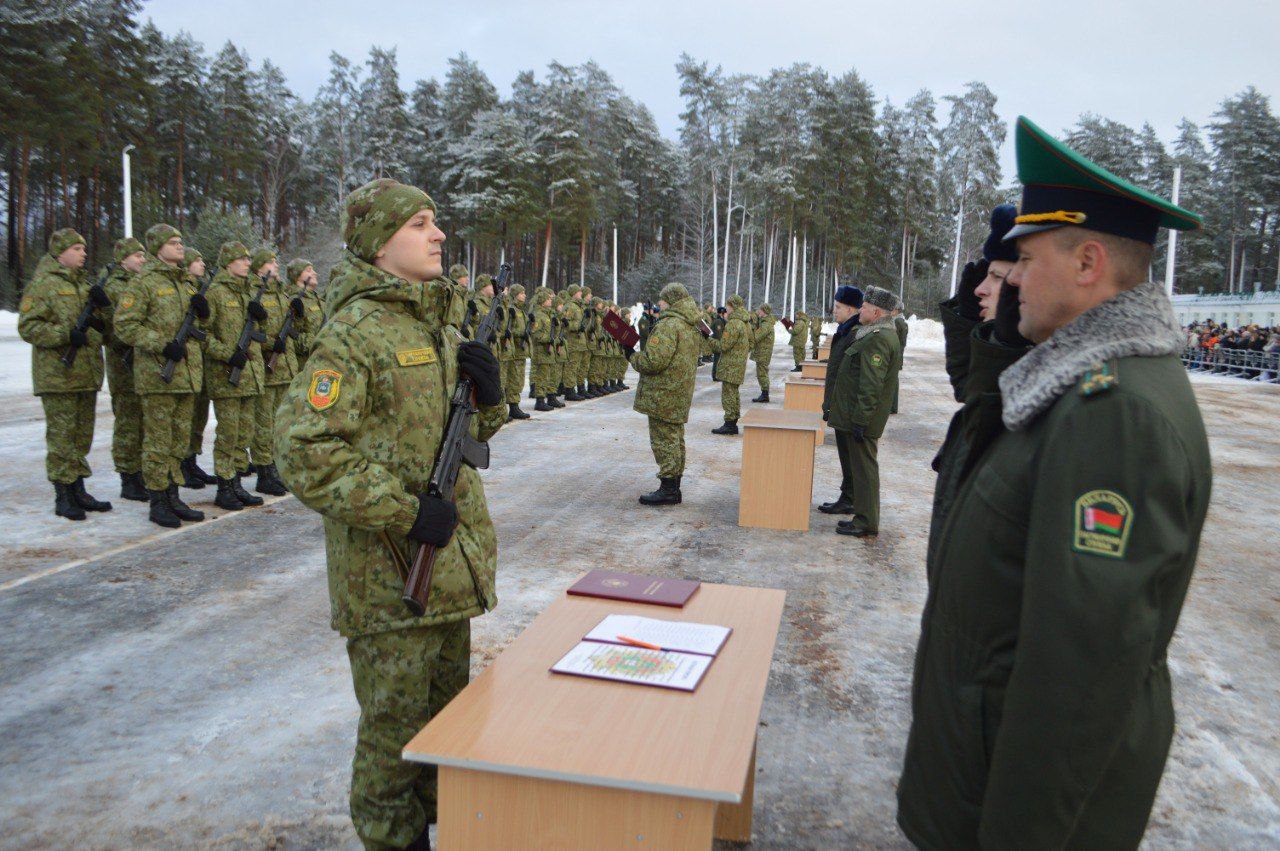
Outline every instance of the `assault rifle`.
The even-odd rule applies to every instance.
[[[114,268],[114,264],[107,264],[100,273],[97,282],[90,288],[88,297],[77,318],[74,329],[82,335],[91,327],[97,310],[110,305],[110,300],[102,286]],[[75,362],[80,346],[73,342],[60,359],[69,371]]]
[[[450,401],[450,411],[443,440],[426,491],[439,499],[453,502],[454,490],[461,465],[464,461],[477,469],[487,469],[489,461],[489,444],[473,439],[470,434],[471,419],[477,412],[473,382],[470,377],[460,374]],[[401,599],[414,616],[422,616],[426,610],[438,549],[431,544],[421,544],[410,568]],[[494,284],[494,296],[489,311],[476,330],[474,341],[489,344],[493,339],[499,319],[500,301],[499,297],[510,281],[512,270],[511,264],[502,264]],[[478,578],[471,567],[477,597],[481,594]]]
[[[249,347],[252,342],[264,343],[268,341],[268,337],[257,328],[257,321],[253,316],[252,311],[246,310],[246,317],[236,344],[235,352],[247,358],[249,354]],[[229,383],[233,386],[238,386],[242,375],[243,367],[233,366],[228,376]],[[250,304],[256,303],[261,307],[261,300],[268,284],[267,279],[262,276],[260,285]]]
[[[184,347],[189,338],[204,342],[208,335],[196,326],[197,317],[195,312],[194,305],[189,304],[181,325],[173,341],[180,347]],[[167,359],[161,370],[162,379],[166,384],[171,382],[177,365],[177,361]],[[210,276],[206,274],[201,280],[197,293],[202,296],[206,294],[211,281]]]
[[[282,351],[287,344],[288,338],[298,336],[294,328],[296,316],[293,307],[293,302],[291,298],[281,330],[275,339],[271,354],[266,363],[265,368],[267,372],[273,372]]]

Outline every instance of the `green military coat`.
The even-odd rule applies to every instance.
[[[775,341],[774,326],[777,320],[770,312],[764,317],[753,316],[753,334],[751,359],[759,363],[768,364],[771,360]]]
[[[667,422],[684,423],[688,420],[703,337],[697,329],[701,316],[695,302],[686,296],[662,311],[644,350],[633,355],[631,363],[640,376],[633,408],[638,412]]]
[[[891,318],[886,317],[872,324],[856,326],[848,336],[853,338],[843,349],[838,364],[833,357],[828,369],[836,368],[836,375],[831,379],[829,399],[825,408],[828,423],[838,431],[851,432],[856,427],[863,427],[866,437],[876,439],[882,435],[897,392],[898,374],[902,364],[902,353],[898,337]]]
[[[224,269],[217,273],[207,293],[211,314],[207,324],[205,375],[205,390],[211,399],[257,396],[264,386],[263,348],[258,342],[250,342],[248,360],[242,371],[238,385],[232,385],[229,380],[231,368],[227,361],[233,354],[247,315],[248,305],[260,284],[257,278],[242,277],[237,279]]]
[[[464,337],[455,327],[440,322],[449,295],[443,283],[424,287],[394,277],[348,254],[333,272],[329,302],[334,311],[316,339],[307,367],[291,384],[279,409],[275,439],[279,470],[293,494],[324,517],[332,626],[346,637],[455,621],[475,616],[496,606],[497,543],[479,473],[464,463],[454,490],[459,522],[450,542],[438,552],[426,614],[414,618],[401,601],[404,579],[397,564],[410,564],[418,547],[406,536],[417,518],[418,494],[425,491],[444,435],[451,394],[457,380],[457,350]],[[506,403],[481,409],[473,424],[475,437],[487,441],[506,419]]]
[[[62,265],[53,257],[47,254],[41,257],[32,279],[26,286],[19,307],[18,332],[21,338],[32,345],[32,370],[34,394],[98,391],[102,385],[104,372],[101,333],[91,328],[87,330],[88,344],[80,348],[70,370],[60,360],[70,346],[70,336],[82,308],[88,299],[92,281],[80,270],[74,270]]]
[[[729,313],[719,338],[712,341],[712,348],[719,356],[716,368],[716,375],[720,381],[731,384],[742,384],[744,380],[746,365],[751,346],[751,332],[742,310],[735,310]]]
[[[192,394],[200,392],[203,385],[202,354],[199,342],[191,337],[185,343],[185,357],[176,365],[171,383],[164,382],[160,374],[166,362],[163,350],[167,344],[174,340],[189,308],[191,298],[185,271],[179,266],[172,266],[151,257],[126,288],[114,307],[113,324],[114,332],[122,342],[134,349],[133,366],[134,393],[143,394],[161,393]]]

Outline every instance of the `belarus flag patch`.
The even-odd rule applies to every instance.
[[[1107,490],[1094,490],[1084,494],[1075,501],[1073,549],[1078,552],[1102,555],[1114,558],[1124,558],[1132,522],[1132,508],[1126,499],[1117,493]]]

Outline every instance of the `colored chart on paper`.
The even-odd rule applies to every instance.
[[[553,672],[593,678],[647,685],[690,691],[694,690],[712,661],[712,657],[667,651],[661,651],[584,641],[578,644],[551,668]]]

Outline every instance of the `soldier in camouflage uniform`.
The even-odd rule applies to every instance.
[[[561,292],[563,308],[560,312],[561,321],[565,343],[566,355],[564,361],[563,373],[560,379],[559,392],[567,402],[581,401],[586,398],[579,393],[579,373],[585,352],[585,340],[582,330],[583,312],[580,300],[581,288],[577,285],[571,285]]]
[[[685,460],[684,425],[688,420],[703,337],[697,328],[700,321],[700,310],[683,285],[669,282],[659,294],[661,313],[645,349],[629,358],[641,377],[633,407],[638,412],[647,415],[652,450],[659,467],[660,488],[640,497],[639,502],[648,505],[678,504],[682,501],[681,482]]]
[[[822,335],[822,318],[819,316],[815,316],[810,324],[809,334],[812,351],[812,359],[819,359],[819,348]]]
[[[264,386],[264,372],[261,343],[251,340],[246,351],[238,351],[236,346],[248,315],[260,323],[267,318],[266,309],[253,299],[259,285],[257,279],[249,279],[250,252],[242,243],[231,241],[220,246],[218,261],[219,269],[208,292],[211,314],[207,330],[205,370],[205,387],[212,402],[217,422],[214,447],[214,459],[218,488],[215,505],[234,512],[244,507],[262,505],[263,499],[248,492],[241,484],[241,477],[248,474],[249,448],[254,436],[254,402]],[[229,376],[234,368],[242,370],[237,384],[232,384]]]
[[[557,397],[562,395],[569,401],[565,384],[571,358],[568,343],[567,296],[562,292],[557,294],[553,305],[556,331],[555,358],[556,369],[553,379],[555,389],[547,401],[555,407],[565,407],[565,403]]]
[[[801,363],[805,358],[805,344],[809,329],[809,320],[806,313],[801,311],[796,313],[792,326],[789,330],[790,336],[790,343],[793,353],[794,366],[791,372],[801,372]]]
[[[629,390],[630,386],[625,383],[625,379],[629,364],[627,358],[627,354],[620,344],[618,345],[617,364],[615,370],[615,375],[616,389],[620,391]],[[630,308],[625,308],[619,309],[617,305],[614,305],[614,312],[618,313],[627,324],[631,324],[631,315]]]
[[[288,493],[274,464],[273,440],[276,410],[282,395],[299,368],[293,339],[305,317],[304,303],[294,287],[289,287],[279,278],[279,264],[275,251],[261,246],[251,256],[250,271],[267,284],[260,302],[268,315],[258,328],[269,339],[262,346],[264,361],[264,386],[255,401],[252,459],[257,475],[255,490],[259,493],[278,496]],[[284,336],[283,330],[290,312],[293,316],[293,333]]]
[[[217,480],[215,476],[204,471],[197,463],[196,457],[202,453],[203,437],[207,423],[210,402],[203,385],[194,398],[191,435],[187,456],[182,462],[183,486],[188,488],[199,489],[209,484],[216,484]],[[198,250],[186,246],[183,261],[186,272],[186,282],[191,295],[198,293],[201,285],[207,274],[206,264],[202,255]],[[204,352],[203,341],[200,348]]]
[[[774,335],[774,327],[776,320],[768,303],[764,303],[756,309],[754,318],[751,359],[756,362],[756,375],[761,390],[760,395],[751,401],[759,403],[769,403],[769,369],[775,340]]]
[[[178,528],[182,521],[203,521],[204,514],[187,506],[179,496],[178,485],[183,479],[182,464],[189,446],[194,396],[203,386],[202,355],[199,343],[193,338],[181,343],[175,338],[190,308],[201,319],[208,319],[209,309],[205,296],[192,295],[187,287],[182,238],[177,229],[167,224],[157,224],[148,229],[144,238],[150,258],[124,291],[114,310],[114,331],[121,341],[133,348],[133,382],[142,404],[144,438],[142,473],[150,504],[149,519],[160,526]],[[161,372],[169,360],[176,364],[171,382],[165,382]]]
[[[745,303],[741,296],[733,295],[728,300],[726,317],[720,337],[712,340],[713,350],[716,354],[718,375],[721,386],[721,399],[724,416],[724,425],[712,430],[712,434],[727,435],[738,435],[737,422],[740,416],[740,387],[745,377],[746,362],[751,348],[751,332],[745,316],[746,310]]]
[[[113,463],[121,479],[121,498],[137,501],[148,501],[146,489],[142,479],[142,441],[143,437],[141,401],[134,390],[130,349],[113,331],[114,304],[118,303],[127,285],[142,268],[146,260],[145,248],[136,238],[126,237],[116,241],[113,254],[115,264],[104,286],[113,306],[101,310],[107,327],[104,333],[106,361],[106,373],[114,419],[112,446]]]
[[[84,238],[68,227],[52,233],[47,254],[41,257],[31,281],[26,287],[19,308],[18,332],[22,339],[32,345],[33,391],[41,400],[46,419],[46,472],[55,489],[55,514],[74,520],[84,520],[86,511],[110,511],[111,503],[94,499],[85,489],[84,478],[92,475],[87,460],[93,437],[96,395],[103,382],[102,332],[107,328],[100,314],[112,304],[104,288],[90,284],[82,272],[86,256]],[[88,329],[82,331],[75,326],[81,310],[90,299],[97,309]],[[71,368],[65,367],[61,359],[71,346],[79,347]]]
[[[459,263],[450,266],[447,277],[452,283],[461,288],[469,291],[470,287],[470,274],[466,265]]]
[[[536,401],[534,409],[538,411],[551,411],[556,408],[552,403],[554,397],[555,363],[555,332],[557,321],[553,310],[554,294],[548,287],[538,287],[533,294],[534,308],[530,326],[531,348],[531,367],[530,377],[531,391]]]
[[[526,361],[529,355],[528,326],[528,317],[526,313],[526,295],[524,287],[519,284],[512,284],[502,295],[505,304],[502,341],[503,386],[505,399],[508,405],[508,418],[514,420],[528,419],[529,415],[520,408],[519,403],[521,394],[525,385]]]
[[[479,412],[472,425],[476,439],[488,440],[506,420],[496,360],[486,344],[465,341],[446,312],[453,298],[448,284],[440,282],[439,245],[444,236],[434,224],[434,204],[423,191],[383,178],[355,190],[345,201],[345,254],[328,283],[330,318],[318,335],[305,372],[296,377],[281,408],[276,447],[282,473],[299,500],[324,516],[333,628],[345,637],[355,693],[361,709],[352,773],[350,805],[354,827],[366,848],[428,848],[428,827],[436,818],[435,768],[401,760],[401,748],[468,682],[470,619],[496,607],[497,542],[479,473],[468,465],[460,467],[453,504],[425,492],[447,423],[450,395],[461,371],[476,383]],[[415,618],[401,601],[404,571],[421,543],[438,547],[426,614]]]
[[[300,370],[310,352],[312,342],[322,326],[325,318],[323,301],[316,291],[318,284],[318,276],[311,261],[301,258],[297,258],[288,264],[286,272],[289,283],[297,288],[296,294],[302,299],[304,307],[303,318],[298,325],[299,332],[292,342]]]
[[[466,339],[473,339],[479,327],[491,308],[495,291],[492,277],[486,273],[476,276],[474,289],[468,293],[465,318],[462,332]]]

